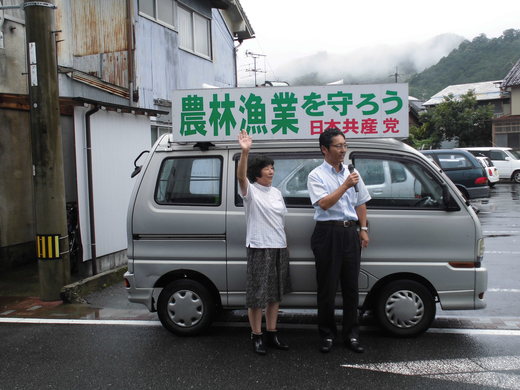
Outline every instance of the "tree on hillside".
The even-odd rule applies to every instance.
[[[438,148],[443,140],[458,140],[459,147],[478,146],[484,146],[491,145],[491,120],[493,116],[493,109],[491,105],[479,105],[473,91],[471,91],[457,99],[451,94],[445,97],[443,102],[421,114],[420,119],[422,125],[418,127],[411,126],[410,131],[410,137],[408,143],[419,149]]]

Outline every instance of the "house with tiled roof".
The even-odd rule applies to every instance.
[[[510,112],[509,109],[508,100],[504,95],[500,87],[502,80],[496,80],[494,81],[489,81],[452,85],[449,86],[440,91],[423,104],[423,106],[428,107],[435,106],[443,102],[445,97],[452,95],[456,99],[472,90],[475,95],[478,104],[485,105],[492,104],[495,117],[501,116]]]
[[[511,147],[515,149],[520,149],[520,58],[506,76],[500,86],[503,95],[507,97],[510,109],[509,113],[494,119],[492,127],[493,143],[496,146]]]

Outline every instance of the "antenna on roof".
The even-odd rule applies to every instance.
[[[264,54],[260,54],[251,52],[247,50],[246,49],[245,55],[253,58],[253,68],[251,69],[246,69],[246,71],[254,73],[254,77],[255,87],[258,87],[257,80],[257,73],[268,73],[264,70],[260,70],[262,69],[257,68],[257,59],[263,56],[265,60],[266,55]],[[264,63],[264,67],[265,69],[265,65]]]
[[[403,75],[401,74],[398,73],[398,68],[396,65],[396,68],[395,73],[388,76],[389,77],[395,77],[395,83],[398,83],[398,77]]]

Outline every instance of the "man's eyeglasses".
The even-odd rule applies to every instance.
[[[333,147],[337,149],[347,149],[347,145],[345,142],[344,144],[340,144],[330,145]]]

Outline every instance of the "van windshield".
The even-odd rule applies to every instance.
[[[509,150],[511,151],[506,151],[510,156],[511,157],[516,160],[520,160],[520,151],[518,150]]]

